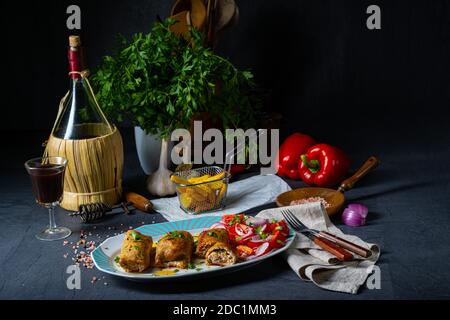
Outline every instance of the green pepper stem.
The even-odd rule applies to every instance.
[[[310,160],[309,162],[307,155],[301,155],[301,159],[304,165],[313,173],[317,173],[320,169],[320,164],[318,160]]]

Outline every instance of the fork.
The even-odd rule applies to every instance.
[[[349,241],[336,236],[330,233],[324,231],[320,231],[306,227],[290,210],[286,209],[281,212],[283,216],[288,222],[294,230],[301,233],[306,235],[305,233],[312,235],[317,238],[318,237],[327,240],[331,242],[341,248],[346,249],[359,255],[365,258],[371,256],[372,252],[369,250]],[[314,241],[311,237],[310,239]],[[347,253],[349,252],[345,250]]]
[[[283,216],[290,226],[297,232],[302,234],[306,236],[317,245],[326,251],[334,255],[338,260],[343,261],[348,261],[353,259],[353,255],[348,251],[331,241],[320,236],[315,232],[301,224],[299,224],[293,219],[293,215],[290,211],[286,210],[282,210],[281,212]]]

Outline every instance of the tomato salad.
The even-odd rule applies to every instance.
[[[225,228],[228,232],[230,240],[236,248],[236,252],[239,258],[245,260],[249,260],[266,254],[275,249],[283,247],[289,234],[289,229],[286,222],[283,220],[278,221],[274,219],[270,220],[256,217],[247,216],[243,214],[226,215],[217,223],[212,226],[212,228]]]

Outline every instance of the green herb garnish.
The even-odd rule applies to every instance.
[[[114,260],[116,262],[114,263],[119,263],[120,261],[120,257],[118,256],[116,256]]]
[[[211,231],[206,234],[211,237],[219,238],[218,234],[216,232],[212,231]]]
[[[142,240],[142,239],[141,235],[137,232],[133,230],[131,233],[131,235],[133,239],[133,240],[138,241]]]
[[[231,226],[237,223],[241,223],[241,219],[239,215],[234,215],[230,222],[228,224]]]
[[[195,264],[193,263],[189,263],[188,265],[188,269],[195,269]]]
[[[278,240],[275,241],[279,244],[284,244],[284,242],[283,241],[278,239]]]
[[[140,247],[138,246],[133,246],[134,249],[138,251],[140,251]]]
[[[278,226],[274,229],[277,230],[283,230],[283,227],[282,226]]]
[[[261,232],[260,235],[261,239],[266,239],[268,236],[268,234]]]
[[[184,239],[185,238],[185,234],[183,232],[179,231],[173,231],[168,233],[168,237],[169,239],[180,238]]]
[[[174,269],[173,272],[177,273],[178,271],[179,273],[179,269]]]

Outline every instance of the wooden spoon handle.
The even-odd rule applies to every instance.
[[[140,210],[148,213],[152,211],[153,207],[151,201],[146,198],[145,197],[134,192],[129,192],[125,193],[125,198],[126,202],[130,203],[135,207]]]
[[[314,243],[326,251],[334,255],[338,260],[343,261],[348,261],[353,259],[353,255],[349,252],[341,247],[340,247],[334,243],[324,238],[320,237],[315,237],[314,239]]]
[[[319,235],[323,235],[326,239],[328,237],[338,245],[365,258],[371,257],[372,253],[371,251],[356,244],[336,236],[330,233],[321,231]]]
[[[347,179],[343,181],[338,189],[338,191],[343,192],[349,190],[353,188],[356,182],[357,182],[362,178],[369,172],[375,168],[379,163],[378,159],[374,156],[371,156],[357,171],[354,175]]]

